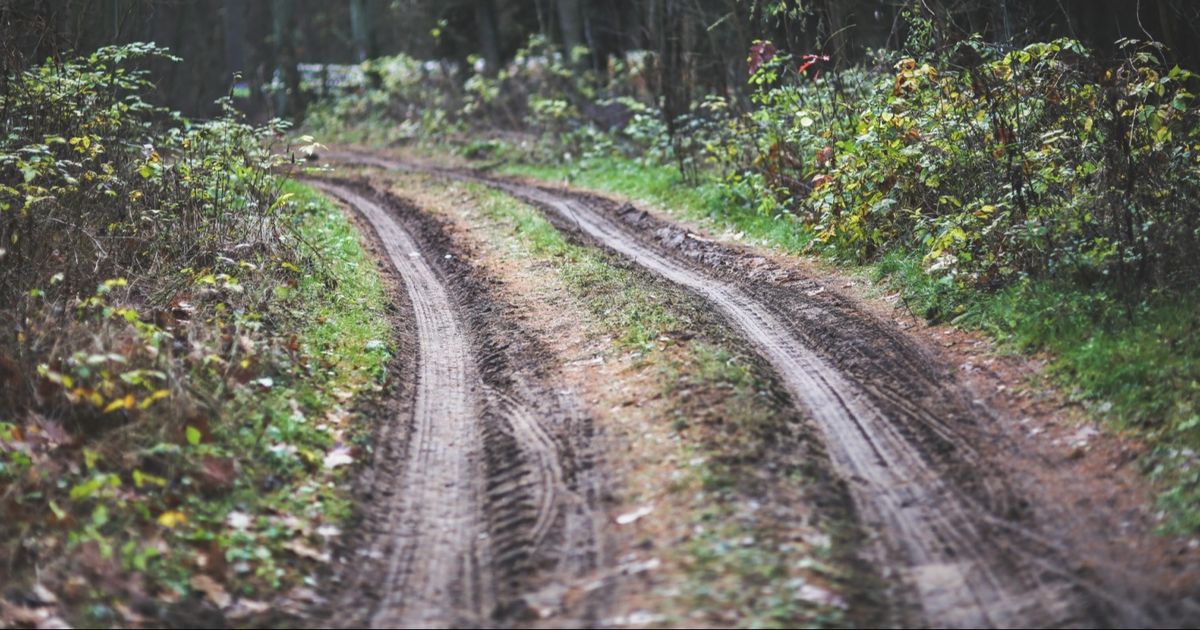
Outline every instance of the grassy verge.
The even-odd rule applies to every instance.
[[[805,489],[812,480],[805,466],[813,461],[786,462],[767,480],[763,476],[770,449],[788,429],[763,377],[747,356],[728,349],[730,340],[707,335],[703,317],[687,299],[652,283],[598,251],[571,243],[535,210],[504,195],[481,187],[467,186],[487,220],[507,231],[504,244],[517,254],[546,264],[590,312],[599,326],[617,339],[619,348],[639,354],[638,365],[654,372],[655,385],[663,394],[671,426],[661,428],[673,436],[677,449],[674,460],[688,463],[658,474],[670,476],[669,494],[685,502],[688,543],[665,548],[666,562],[681,569],[683,581],[663,593],[661,613],[673,624],[710,623],[757,627],[825,626],[846,624],[843,598],[836,594],[847,574],[834,567],[832,538],[821,531],[833,527],[824,515],[803,519],[795,516],[805,511]],[[786,504],[793,520],[786,522],[762,503]],[[803,449],[794,449],[798,459],[804,460]]]
[[[687,219],[712,221],[723,228],[743,234],[753,240],[780,247],[792,253],[803,251],[811,239],[808,230],[790,215],[774,215],[757,211],[752,200],[730,199],[716,182],[704,181],[694,184],[683,181],[676,167],[614,158],[590,159],[571,165],[538,165],[523,163],[508,163],[501,167],[502,172],[548,180],[565,180],[583,186],[648,201],[665,208],[680,212]]]
[[[0,424],[0,480],[5,482],[5,519],[21,526],[9,556],[10,586],[31,588],[35,580],[60,603],[70,621],[90,625],[157,623],[161,619],[210,625],[224,618],[238,624],[266,614],[277,615],[269,603],[286,590],[303,601],[297,588],[312,587],[350,506],[343,480],[357,453],[353,441],[360,422],[353,411],[355,398],[378,391],[391,350],[384,288],[355,231],[339,209],[302,185],[288,182],[284,190],[294,196],[282,216],[304,245],[286,283],[243,265],[240,280],[225,280],[224,289],[253,298],[254,309],[206,308],[193,322],[215,340],[197,348],[206,353],[180,386],[206,405],[191,410],[183,431],[167,430],[150,416],[80,445],[72,438],[49,446],[31,430]],[[46,610],[3,604],[6,619],[35,619]],[[45,559],[37,574],[19,571],[22,553]],[[60,493],[43,490],[52,474]]]
[[[1161,488],[1160,501],[1168,516],[1166,528],[1176,532],[1200,532],[1200,409],[1200,307],[1200,293],[1183,298],[1154,297],[1132,306],[1109,294],[1051,282],[1024,282],[997,292],[965,290],[925,273],[919,256],[895,251],[862,269],[879,282],[902,292],[911,309],[933,321],[951,321],[960,327],[983,331],[1004,346],[1023,352],[1045,351],[1051,355],[1050,374],[1075,399],[1087,404],[1116,430],[1126,431],[1152,445],[1143,465]],[[648,201],[693,221],[709,221],[719,229],[742,232],[746,239],[794,253],[804,251],[809,241],[806,227],[794,219],[758,214],[750,201],[723,198],[715,182],[686,185],[672,166],[647,166],[631,161],[611,158],[586,160],[574,166],[514,165],[503,167],[507,173],[572,183]]]
[[[1047,352],[1051,357],[1049,373],[1073,399],[1085,404],[1113,428],[1145,441],[1151,447],[1141,464],[1161,488],[1159,501],[1167,516],[1163,527],[1174,533],[1200,532],[1200,465],[1195,452],[1200,449],[1200,308],[1200,294],[1171,298],[1156,295],[1135,305],[1105,292],[1050,282],[1022,282],[996,292],[964,291],[925,273],[918,256],[893,253],[869,268],[875,279],[903,291],[912,310],[934,321],[948,320],[959,326],[982,331],[1020,352]]]

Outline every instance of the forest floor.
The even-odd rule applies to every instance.
[[[335,588],[320,623],[343,625],[485,625],[608,626],[675,625],[1190,626],[1200,619],[1200,544],[1160,532],[1150,486],[1132,463],[1143,446],[1104,431],[1039,377],[1039,360],[1005,354],[977,335],[923,323],[868,282],[806,259],[744,244],[737,234],[714,234],[669,212],[590,191],[474,171],[449,161],[343,150],[321,156],[339,167],[313,184],[353,211],[393,285],[398,356],[378,419],[374,461],[361,472],[358,526],[335,563]]]

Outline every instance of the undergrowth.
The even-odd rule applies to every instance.
[[[152,86],[137,64],[167,53],[148,44],[103,48],[88,57],[42,64],[6,78],[0,148],[0,320],[6,332],[0,343],[0,505],[3,511],[0,575],[12,593],[23,592],[39,606],[26,615],[49,615],[45,593],[54,593],[73,621],[88,624],[192,623],[247,619],[267,613],[279,591],[303,585],[319,569],[349,509],[339,480],[357,453],[351,442],[353,398],[376,387],[389,349],[380,282],[347,221],[337,209],[287,180],[279,122],[253,128],[228,111],[222,119],[194,123],[140,99]]]

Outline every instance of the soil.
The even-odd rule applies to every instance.
[[[790,559],[796,582],[820,584],[824,592],[809,585],[808,596],[841,602],[854,626],[875,626],[885,617],[872,567],[861,565],[855,551],[863,541],[844,482],[833,476],[816,428],[802,416],[769,365],[742,351],[745,344],[701,299],[616,256],[607,256],[607,264],[627,269],[636,285],[660,298],[682,327],[661,337],[650,355],[621,348],[589,309],[540,260],[513,255],[502,242],[510,227],[494,223],[478,211],[479,198],[451,183],[436,183],[422,174],[389,177],[390,188],[424,210],[447,220],[446,228],[461,250],[466,242],[474,260],[494,275],[493,294],[513,307],[529,332],[544,342],[567,387],[578,394],[596,419],[597,435],[592,442],[609,454],[603,459],[613,493],[608,535],[621,576],[606,613],[598,621],[601,626],[673,623],[726,626],[746,621],[736,612],[720,606],[698,606],[683,593],[693,588],[695,555],[686,550],[717,500],[733,508],[730,516],[754,535],[735,542]],[[686,364],[696,342],[730,352],[751,365],[760,417],[733,419],[748,402],[731,400],[732,391],[688,371]],[[682,472],[711,457],[734,482],[715,497],[700,484],[681,484]],[[589,586],[566,581],[530,597],[540,609]],[[812,559],[814,540],[836,569],[823,572],[802,569]],[[704,585],[730,599],[745,587]],[[621,516],[647,511],[647,517],[621,525]]]
[[[395,417],[380,425],[374,464],[364,485],[363,525],[341,559],[342,581],[325,622],[343,627],[472,626],[517,623],[535,616],[522,595],[542,587],[548,579],[592,574],[608,559],[598,525],[603,476],[595,468],[590,445],[591,421],[543,368],[542,351],[488,295],[487,278],[476,275],[466,257],[458,256],[437,222],[399,200],[354,183],[320,181],[313,184],[352,207],[372,226],[376,245],[398,273],[408,294],[399,317],[413,320],[416,346],[405,385],[396,387]],[[584,626],[607,597],[604,585],[579,600],[557,623]]]
[[[890,623],[947,626],[1189,626],[1200,617],[1200,574],[1196,548],[1155,534],[1142,483],[1126,463],[1132,450],[1115,439],[1089,434],[1064,457],[1030,424],[1050,424],[1038,403],[1020,402],[994,384],[1006,368],[1003,362],[968,363],[948,349],[957,343],[949,332],[933,333],[952,343],[933,344],[922,326],[899,326],[893,317],[830,284],[828,274],[707,238],[648,212],[598,196],[457,170],[438,170],[440,176],[488,184],[542,209],[561,230],[618,254],[703,300],[774,369],[792,400],[820,430],[834,471],[848,486],[862,529],[872,534],[861,553],[889,582]],[[432,569],[391,571],[424,587],[427,610],[472,610],[476,616],[458,622],[479,623],[485,610],[506,610],[502,574],[519,581],[521,563],[489,562],[496,541],[480,543],[463,536],[432,537],[422,525],[425,509],[456,509],[465,531],[494,517],[470,485],[489,477],[472,460],[473,448],[466,439],[454,469],[428,471],[443,476],[448,489],[409,503],[384,502],[392,509],[400,507],[416,530],[381,534],[400,543],[402,567],[412,555]],[[523,461],[574,461],[522,434],[503,453],[525,453]],[[406,616],[408,607],[385,596],[374,607],[379,622],[436,621],[433,617]],[[449,342],[465,349],[437,349],[462,364],[461,380],[475,379],[470,342]],[[338,159],[409,171],[416,168],[376,156],[342,155]],[[450,549],[480,548],[478,567],[454,567]],[[495,378],[512,378],[514,365],[537,375],[537,354],[525,354],[527,361],[505,366]],[[560,488],[553,465],[523,465],[551,479],[533,488]],[[451,491],[471,506],[420,506],[429,499],[443,499]],[[512,547],[541,552],[525,526]],[[414,434],[420,433],[422,379],[418,379]],[[457,593],[449,584],[483,583],[477,594]],[[420,337],[443,335],[456,329],[442,321]],[[341,195],[370,217],[369,200]],[[447,296],[445,312],[461,312],[472,300],[456,304]],[[431,536],[430,541],[413,547],[403,536]],[[386,246],[397,237],[374,222]],[[474,388],[446,384],[483,402]],[[432,299],[409,288],[414,305]],[[1082,434],[1057,430],[1059,443]],[[462,427],[459,437],[486,429]],[[418,249],[406,242],[399,256]],[[543,392],[530,400],[550,401]],[[505,488],[497,505],[507,505]]]

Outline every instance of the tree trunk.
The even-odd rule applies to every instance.
[[[498,38],[498,26],[497,9],[495,0],[477,0],[475,4],[475,20],[478,32],[480,51],[486,63],[485,73],[489,76],[494,76],[498,70],[501,62]]]
[[[568,60],[573,64],[577,61],[573,58],[575,49],[584,46],[583,10],[581,4],[581,0],[557,0],[557,9],[562,37],[563,48]],[[580,66],[586,60],[580,59]]]
[[[351,34],[354,50],[354,59],[360,63],[379,54],[375,51],[374,18],[372,14],[370,0],[351,0],[350,4]]]
[[[303,97],[300,87],[300,77],[294,39],[294,16],[295,0],[272,0],[273,36],[278,73],[283,83],[283,88],[276,91],[276,114],[281,117],[288,116],[298,119],[303,109]]]

